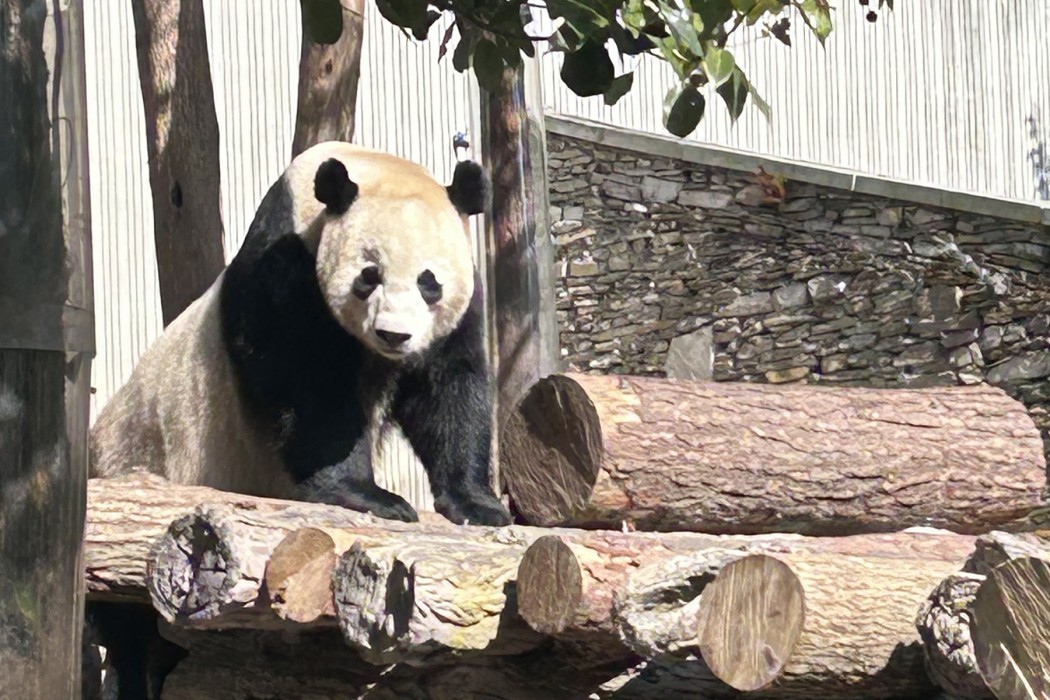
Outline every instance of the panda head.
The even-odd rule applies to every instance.
[[[315,250],[318,280],[324,299],[340,324],[374,353],[396,361],[423,351],[455,329],[466,312],[474,293],[474,267],[466,218],[483,211],[487,195],[487,180],[477,163],[459,162],[451,186],[442,186],[421,167],[406,160],[341,143],[325,143],[300,154],[299,183],[307,187],[306,177],[312,173],[312,203],[300,203],[298,215]]]

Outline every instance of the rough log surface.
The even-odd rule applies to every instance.
[[[299,72],[296,120],[291,154],[293,158],[311,146],[328,140],[351,141],[354,133],[364,19],[364,0],[345,0],[341,3],[343,28],[339,39],[333,44],[319,44],[312,41],[307,23],[304,16]]]
[[[979,699],[995,697],[979,674],[971,636],[972,606],[978,589],[986,577],[978,574],[960,572],[948,576],[934,589],[920,607],[916,624],[923,646],[927,671],[932,679],[938,686],[956,697]]]
[[[525,547],[476,541],[468,538],[412,538],[365,545],[360,540],[340,556],[334,575],[335,605],[344,639],[367,660],[380,665],[408,660],[421,661],[436,653],[473,651],[491,654],[512,654],[536,647],[544,638],[526,626],[518,614],[515,596],[515,573]]]
[[[224,627],[245,625],[251,627],[284,626],[285,621],[270,608],[271,598],[264,586],[269,560],[276,547],[292,532],[306,526],[343,529],[364,542],[399,540],[409,534],[425,539],[443,533],[447,536],[459,534],[452,523],[435,516],[435,522],[415,524],[384,520],[365,514],[323,505],[256,499],[245,500],[225,493],[225,502],[218,499],[223,495],[213,491],[213,499],[171,523],[150,553],[146,581],[153,605],[167,621],[203,627]],[[334,619],[314,618],[321,624],[334,624]]]
[[[982,678],[999,698],[1041,699],[1050,697],[1050,559],[1030,556],[1020,556],[995,567],[980,586],[973,604],[973,637],[974,651]]]
[[[930,556],[961,562],[973,551],[975,537],[944,532],[909,532],[831,537],[813,537],[787,533],[746,536],[719,536],[689,533],[629,533],[556,529],[534,540],[523,555],[518,574],[518,604],[522,617],[537,631],[567,639],[616,638],[642,656],[657,656],[690,647],[691,636],[678,637],[667,621],[681,614],[680,608],[694,601],[720,565],[746,553],[784,553],[814,551],[829,554],[858,554],[886,560],[888,566],[897,566],[894,562]]]
[[[962,566],[967,553],[950,548],[950,539],[919,537],[908,548],[891,556],[873,556],[868,552],[804,552],[749,555],[728,564],[702,594],[696,620],[701,654],[715,674],[738,689],[764,689],[779,697],[894,698],[923,696],[935,688],[924,669],[924,658],[915,626],[915,614],[933,587]],[[799,598],[805,606],[803,615],[791,615]]]
[[[777,531],[835,535],[895,530],[920,525],[971,533],[1027,527],[1026,516],[1042,505],[1047,469],[1039,433],[1023,406],[1000,390],[986,386],[888,390],[691,382],[654,378],[570,374],[547,377],[533,386],[508,420],[501,437],[501,471],[515,507],[531,525],[618,528],[624,520],[641,529],[684,530],[742,534]]]

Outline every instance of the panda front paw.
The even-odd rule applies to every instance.
[[[404,498],[392,493],[384,492],[382,498],[378,498],[376,503],[368,508],[369,512],[376,516],[381,518],[406,522],[417,522],[419,519],[417,512]]]
[[[418,522],[419,518],[415,509],[403,498],[395,494],[378,488],[371,489],[366,493],[342,494],[340,498],[335,499],[338,505],[355,511],[369,513],[379,518],[409,522]]]
[[[477,495],[470,497],[462,497],[458,498],[446,496],[435,499],[435,510],[453,523],[461,525],[465,524],[496,527],[509,525],[512,521],[510,514],[504,506],[494,497],[483,495]]]

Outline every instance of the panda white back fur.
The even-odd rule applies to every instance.
[[[207,292],[179,316],[141,358],[129,380],[106,405],[92,430],[92,476],[112,476],[139,465],[179,483],[202,484],[229,491],[332,503],[386,517],[413,521],[417,514],[403,498],[379,488],[373,479],[370,443],[384,419],[397,422],[427,470],[437,510],[454,522],[501,525],[511,520],[489,486],[490,416],[479,285],[468,240],[467,217],[482,211],[488,184],[476,163],[458,163],[452,185],[442,186],[417,164],[341,142],[327,142],[299,154],[266,194],[238,254]]]

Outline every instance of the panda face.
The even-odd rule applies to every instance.
[[[412,191],[400,196],[392,196],[389,191],[378,193],[364,183],[341,215],[338,206],[325,214],[317,250],[317,276],[324,298],[341,325],[375,353],[396,361],[423,351],[454,330],[465,313],[474,291],[473,260],[463,220],[443,189],[435,181],[433,190]]]

